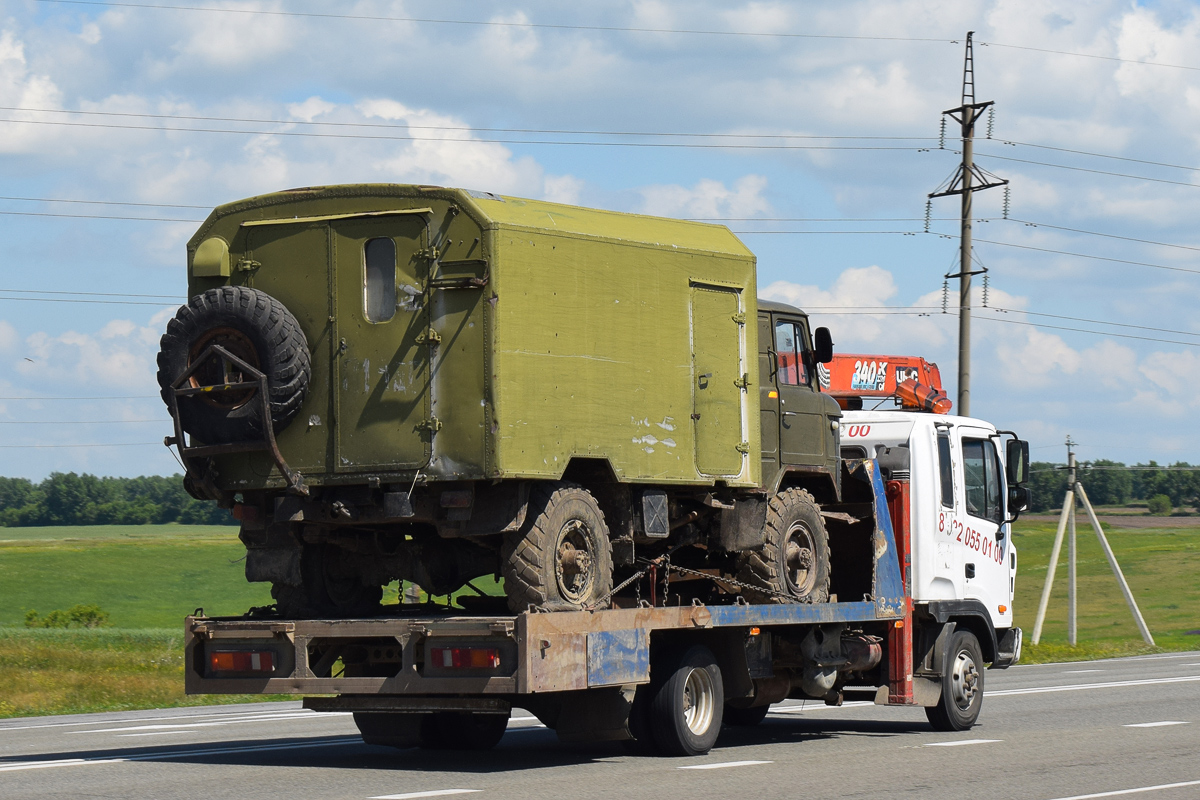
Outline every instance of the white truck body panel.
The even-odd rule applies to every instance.
[[[855,457],[852,448],[862,447],[866,458],[880,458],[882,464],[901,464],[902,452],[890,453],[888,449],[908,450],[912,563],[912,595],[914,604],[940,600],[978,600],[988,611],[995,629],[1012,628],[1016,562],[1016,549],[1011,540],[1011,525],[1002,521],[1008,518],[1003,441],[992,424],[974,418],[903,411],[847,411],[843,415],[841,437],[844,457]],[[952,490],[943,494],[939,435],[945,437],[949,449]],[[998,490],[999,508],[994,505]]]

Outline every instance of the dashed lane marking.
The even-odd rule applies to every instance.
[[[1063,671],[1063,674],[1073,674],[1094,673],[1098,673],[1103,672],[1106,670],[1098,669],[1084,669],[1080,670],[1069,670]]]
[[[78,727],[100,725],[119,725],[129,723],[136,723],[160,721],[174,721],[192,719],[217,719],[229,721],[269,721],[283,718],[299,716],[317,718],[321,716],[343,716],[350,712],[311,712],[300,709],[287,709],[276,711],[242,712],[225,712],[194,714],[177,714],[168,716],[146,717],[134,717],[126,720],[112,719],[56,722],[32,725],[0,725],[0,733],[12,731],[69,727]]]
[[[188,722],[176,724],[160,724],[138,725],[68,732],[70,735],[87,734],[118,733],[128,731],[155,730],[165,730],[183,728],[193,729],[207,727],[214,727],[238,724],[250,724],[258,722],[274,722],[284,720],[317,720],[324,716],[349,716],[351,712],[331,712],[327,714],[323,712],[319,714],[315,713],[277,715],[265,718],[260,717],[246,718],[208,722]]]
[[[444,789],[418,792],[378,796],[372,798],[369,800],[414,800],[418,798],[427,798],[479,792],[483,790],[471,789]]]
[[[982,739],[969,739],[967,740],[962,740],[928,743],[922,746],[929,747],[949,747],[1001,742],[1004,740]]]
[[[687,770],[706,770],[728,768],[757,765],[761,765],[774,763],[773,761],[751,760],[738,761],[691,765],[678,767],[678,769]]]
[[[1200,676],[1184,676],[1171,678],[1150,679],[1110,682],[1102,682],[1083,684],[1003,690],[986,692],[988,697],[994,697],[1095,689],[1106,688],[1114,688],[1192,682],[1200,681]]]
[[[1196,786],[1200,786],[1200,780],[1190,781],[1118,790],[1056,798],[1052,800],[1094,800],[1098,798],[1116,797],[1141,793]]]
[[[1166,726],[1185,725],[1190,723],[1186,721],[1177,721],[1169,720],[1167,721],[1161,721],[1141,723],[1129,724],[1123,725],[1123,727],[1142,728],[1162,727]]]

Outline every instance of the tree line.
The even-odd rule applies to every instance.
[[[0,477],[0,527],[67,525],[181,523],[186,524],[235,524],[228,510],[218,508],[215,503],[193,499],[183,488],[182,476],[145,476],[133,478],[105,477],[72,473],[54,473],[39,483],[22,478]]]
[[[1155,498],[1167,497],[1174,508],[1186,506],[1200,507],[1200,472],[1185,462],[1178,462],[1167,467],[1152,461],[1129,468],[1124,463],[1104,459],[1077,463],[1077,476],[1093,505],[1123,505],[1135,500],[1148,502]],[[1066,492],[1068,475],[1065,465],[1046,462],[1032,462],[1031,467],[1031,479],[1028,485],[1033,493],[1032,511],[1060,510]]]

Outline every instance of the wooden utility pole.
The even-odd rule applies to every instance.
[[[960,106],[943,112],[960,124],[962,141],[962,161],[946,189],[931,193],[929,199],[957,194],[961,197],[960,267],[958,275],[946,275],[947,278],[958,277],[960,281],[958,382],[957,390],[957,413],[968,417],[970,413],[970,369],[971,277],[987,270],[972,271],[972,196],[974,192],[1005,185],[1007,181],[980,170],[974,163],[973,144],[976,123],[985,108],[994,105],[992,101],[976,102],[973,54],[973,32],[967,32],[962,87],[962,101]]]

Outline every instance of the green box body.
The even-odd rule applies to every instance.
[[[561,477],[574,458],[603,459],[622,482],[753,487],[762,483],[757,374],[758,335],[754,256],[726,227],[597,210],[454,189],[383,184],[313,188],[261,196],[218,207],[189,243],[189,295],[223,284],[245,284],[276,297],[296,316],[309,342],[313,373],[302,411],[277,437],[283,458],[312,485]],[[280,488],[284,482],[264,453],[221,457],[218,484],[230,491]]]

